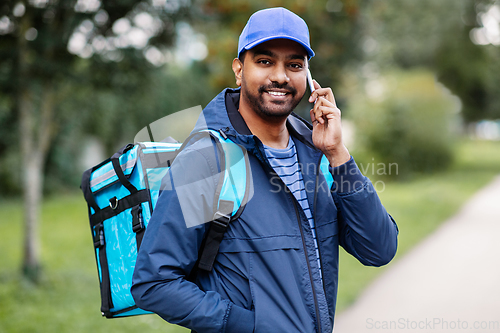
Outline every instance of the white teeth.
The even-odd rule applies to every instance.
[[[283,92],[270,91],[266,91],[270,94],[276,96],[283,96],[287,94]]]

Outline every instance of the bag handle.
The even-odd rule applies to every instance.
[[[120,165],[119,158],[120,156],[135,146],[132,144],[127,144],[127,145],[123,147],[116,153],[111,157],[111,161],[115,172],[122,185],[127,188],[131,194],[137,193],[138,191],[136,187],[130,183],[130,182],[124,174],[124,173]]]

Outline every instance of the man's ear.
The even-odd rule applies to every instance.
[[[233,71],[235,75],[236,83],[238,87],[241,87],[241,81],[243,67],[243,63],[237,58],[236,57],[233,61],[232,66]]]

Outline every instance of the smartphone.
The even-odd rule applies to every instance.
[[[307,70],[307,79],[311,93],[312,94],[315,90],[313,81],[311,73],[308,67]],[[315,105],[316,101],[316,99],[314,102]]]
[[[308,67],[307,72],[307,78],[309,85],[311,93],[315,91],[315,90],[312,77],[311,73]]]

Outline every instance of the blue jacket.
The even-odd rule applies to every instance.
[[[397,226],[380,202],[371,182],[361,174],[353,159],[342,166],[330,169],[335,182],[331,190],[327,188],[325,178],[318,168],[322,153],[312,145],[311,126],[293,114],[288,118],[287,125],[296,147],[310,206],[314,218],[321,262],[322,279],[320,275],[311,230],[307,219],[299,204],[276,175],[266,159],[261,141],[251,133],[238,112],[239,90],[225,89],[204,110],[195,130],[202,129],[204,121],[209,128],[224,131],[230,139],[246,148],[249,153],[253,192],[245,208],[237,220],[233,221],[224,236],[212,272],[198,271],[193,283],[187,279],[197,260],[199,250],[208,227],[209,213],[213,208],[213,196],[209,194],[218,184],[213,171],[218,168],[217,161],[207,153],[210,149],[198,142],[187,148],[177,157],[170,170],[170,177],[164,177],[164,187],[141,245],[133,278],[132,294],[138,306],[156,313],[169,322],[187,327],[197,332],[237,332],[332,333],[337,293],[339,245],[365,265],[380,266],[388,263],[397,252]],[[185,193],[179,195],[183,183],[195,183],[199,193],[191,193],[188,200],[194,206],[204,207],[199,214],[200,224],[185,220]],[[196,175],[194,179],[187,179],[182,175]]]

